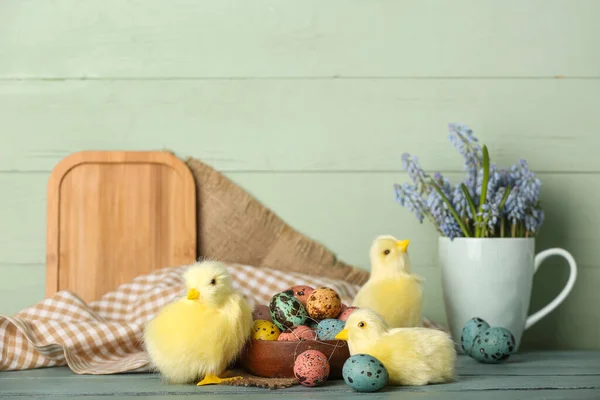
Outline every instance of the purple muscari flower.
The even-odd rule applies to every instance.
[[[419,222],[423,222],[425,212],[427,211],[424,199],[418,194],[416,187],[407,183],[400,185],[396,184],[394,185],[396,197],[396,201],[401,205],[409,209],[409,211],[413,212],[419,221]]]
[[[518,182],[519,181],[520,181],[524,173],[528,171],[528,165],[526,161],[522,159],[521,159],[518,164],[516,164],[511,167],[510,174],[513,180]]]
[[[465,219],[467,216],[472,219],[471,211],[468,205],[467,200],[459,184],[454,189],[452,194],[451,201],[454,208],[457,212],[460,218]]]
[[[513,224],[513,232],[517,223],[526,228],[528,233],[534,234],[538,232],[544,220],[544,213],[539,204],[539,199],[541,182],[530,169],[526,161],[522,160],[508,170],[499,168],[494,164],[490,165],[489,178],[487,185],[487,195],[483,205],[479,205],[483,183],[483,152],[478,140],[468,126],[460,124],[449,124],[449,140],[464,158],[466,175],[464,183],[476,209],[474,215],[460,184],[454,186],[438,172],[432,177],[421,168],[417,157],[405,152],[401,157],[403,169],[407,172],[412,182],[395,186],[396,201],[413,212],[421,224],[426,216],[432,221],[443,235],[452,238],[464,236],[459,225],[448,208],[453,207],[461,220],[480,218],[479,227],[486,230],[485,235],[493,234],[500,218],[505,218]],[[444,196],[448,198],[450,205],[447,204],[437,190],[433,190],[432,180],[439,187]],[[511,189],[501,210],[500,205],[508,188]]]
[[[526,205],[525,199],[521,196],[519,188],[515,186],[511,191],[508,197],[505,205],[506,215],[511,221],[514,225],[515,224],[523,219],[526,213],[527,203]]]
[[[500,187],[499,187],[494,195],[493,202],[493,204],[497,207],[499,211],[502,216],[506,215],[506,203],[501,211],[499,208],[500,208],[500,203],[501,203],[507,188],[503,186],[502,186]]]
[[[427,199],[426,205],[430,211],[432,216],[442,233],[446,236],[452,239],[463,235],[458,224],[448,209],[446,204],[437,191],[431,191]]]
[[[507,186],[513,187],[514,185],[514,180],[512,176],[511,172],[504,169],[503,169],[499,171],[498,170],[499,179],[499,183],[498,181],[499,186],[504,187],[509,187]]]
[[[450,181],[448,179],[444,178],[440,172],[436,172],[434,175],[434,180],[437,184],[445,195],[449,198],[451,198],[451,195],[452,189]]]
[[[535,234],[539,229],[543,223],[545,215],[543,210],[540,208],[531,208],[525,217],[524,221],[526,230]]]
[[[452,191],[452,195],[453,196],[449,197],[454,208],[462,219],[468,218],[473,220],[473,216],[471,208],[470,208],[466,197],[460,185],[456,185]],[[473,193],[469,192],[471,198],[473,198]]]
[[[437,172],[434,175],[434,180],[438,186],[454,207],[453,201],[456,195],[457,187],[460,192],[460,186],[453,187],[448,179],[443,177],[441,173]],[[448,214],[453,217],[450,213],[447,205],[438,195],[438,199],[443,202],[444,209],[448,210]],[[470,210],[466,204],[466,199],[463,194],[464,203],[467,210],[465,210],[469,215],[471,214]],[[460,212],[459,211],[459,216],[463,217]],[[462,207],[462,203],[459,205]]]
[[[499,188],[502,177],[495,164],[491,164],[490,166],[487,189],[486,201],[490,202],[494,200],[495,195]],[[477,176],[476,195],[474,201],[477,206],[482,189],[483,177],[483,168],[481,168]]]
[[[520,160],[519,164],[515,165],[511,167],[511,176],[514,180],[514,184],[520,188],[527,200],[533,204],[537,203],[537,199],[539,196],[539,191],[541,184],[540,180],[535,175],[529,168],[527,162],[524,160]]]
[[[535,204],[538,202],[539,198],[541,182],[533,173],[529,171],[521,180],[518,187],[519,187],[522,196],[527,203],[531,204]]]
[[[459,226],[454,218],[449,214],[444,218],[443,222],[440,226],[442,233],[451,239],[458,237],[462,237],[463,234]]]
[[[537,208],[539,198],[541,182],[529,168],[526,160],[521,160],[518,164],[511,167],[510,177],[513,181],[514,187],[508,198],[506,206],[506,211],[508,216],[514,225],[518,221],[524,222],[527,230],[533,233],[537,231],[543,222],[544,214],[542,210]]]
[[[498,221],[499,217],[499,211],[497,203],[486,203],[481,206],[482,211],[478,212],[478,216],[482,218],[482,221],[480,227],[485,228],[494,229]]]
[[[453,146],[458,149],[458,150],[465,160],[465,170],[467,173],[467,181],[465,183],[470,190],[474,190],[477,183],[477,177],[478,171],[482,168],[483,162],[482,149],[477,140],[473,135],[473,131],[468,126],[460,124],[449,124],[449,139]]]
[[[403,168],[406,171],[413,182],[419,193],[426,193],[430,190],[426,183],[426,175],[424,171],[418,163],[418,159],[416,156],[412,156],[408,153],[404,153],[401,157]]]

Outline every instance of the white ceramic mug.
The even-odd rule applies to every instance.
[[[521,342],[522,333],[551,312],[564,301],[574,286],[577,274],[576,262],[570,253],[563,249],[557,248],[548,249],[535,255],[535,238],[457,238],[452,241],[448,238],[442,236],[439,240],[439,260],[441,264],[443,293],[449,328],[459,351],[462,328],[469,319],[476,317],[482,318],[492,326],[504,327],[513,333],[516,341],[516,352]],[[570,266],[570,276],[564,288],[554,300],[532,315],[528,316],[532,288],[533,276],[543,261],[553,255],[563,256]]]

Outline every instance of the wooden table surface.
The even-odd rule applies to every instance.
[[[426,400],[449,399],[501,399],[505,400],[520,399],[600,399],[600,351],[578,351],[574,352],[533,352],[514,355],[506,363],[499,365],[483,365],[463,356],[459,356],[458,367],[459,377],[456,383],[418,387],[388,387],[379,392],[369,394],[355,393],[340,380],[328,382],[319,388],[308,388],[297,386],[285,389],[273,390],[258,388],[243,388],[224,386],[166,385],[154,374],[136,373],[102,376],[76,375],[64,367],[0,373],[0,399],[47,398],[84,399],[91,400],[109,398],[130,398],[142,396],[147,399],[184,399],[190,397],[208,396],[212,399],[225,398],[245,398],[253,400],[274,398],[297,399],[345,399],[349,398],[394,399],[421,399]]]

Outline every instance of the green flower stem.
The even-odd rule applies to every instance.
[[[477,212],[473,200],[470,195],[468,189],[464,183],[461,183],[461,188],[464,194],[467,201],[468,205],[471,210],[474,219],[476,219]]]
[[[486,218],[482,220],[480,230],[480,237],[485,237],[487,233],[487,229],[486,228],[489,221],[489,218]]]
[[[456,211],[449,200],[435,182],[435,181],[432,180],[432,184],[435,190],[436,190],[448,207],[449,210],[457,222],[461,230],[465,236],[466,237],[471,237],[471,236],[468,229],[464,224]]]
[[[525,224],[524,222],[520,222],[519,225],[519,237],[521,237],[525,236]]]
[[[504,194],[499,205],[498,212],[501,213],[504,206],[512,189],[512,187],[508,186],[506,189]]]
[[[508,186],[505,191],[498,208],[498,213],[501,214],[512,188],[511,186]],[[505,231],[505,224],[506,222],[505,217],[501,217],[500,233],[501,237],[504,237]]]
[[[487,193],[487,189],[489,177],[489,167],[490,161],[487,146],[483,145],[483,176],[481,193],[479,207],[480,205],[480,212],[483,213],[483,205],[485,204]],[[481,232],[484,230],[481,225],[482,223],[482,217],[477,218],[474,214],[474,216],[479,222],[478,226],[476,230],[476,237],[482,237],[483,233]]]
[[[515,238],[517,234],[517,224],[515,223],[513,223],[511,229],[511,233],[513,238]]]

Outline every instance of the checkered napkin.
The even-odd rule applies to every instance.
[[[165,268],[136,278],[130,283],[122,285],[116,290],[105,295],[99,300],[87,304],[72,292],[62,291],[45,300],[10,317],[0,316],[0,371],[67,365],[77,374],[110,374],[129,371],[149,371],[149,360],[142,347],[143,327],[163,306],[186,294],[182,274],[188,266]],[[334,280],[291,272],[240,265],[227,265],[235,287],[252,304],[268,304],[272,295],[295,285],[309,285],[313,287],[329,286],[338,293],[344,303],[349,304],[358,291],[359,287],[340,280]],[[425,326],[431,323],[425,319]]]

